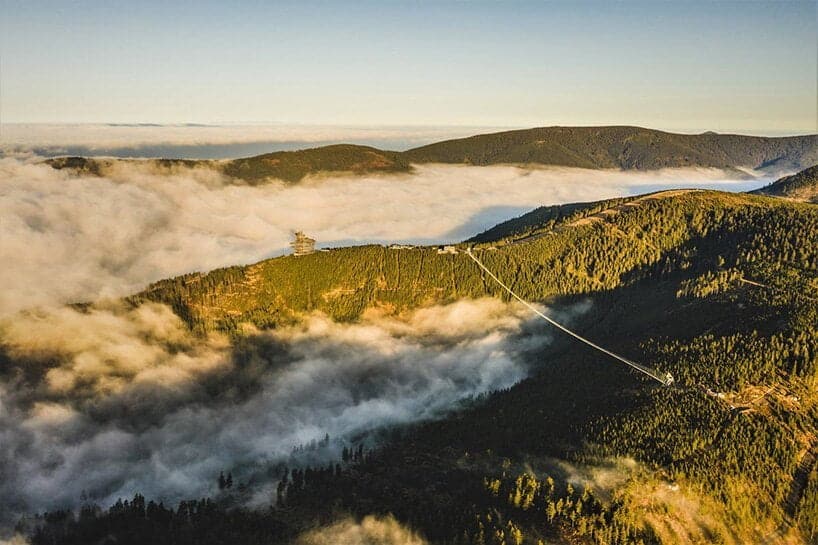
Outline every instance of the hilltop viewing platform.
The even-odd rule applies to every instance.
[[[293,248],[293,256],[299,256],[308,255],[315,252],[315,239],[310,238],[301,231],[295,232],[295,239],[290,244]]]

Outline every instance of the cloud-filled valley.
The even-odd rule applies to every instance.
[[[541,325],[530,324],[522,308],[487,299],[422,309],[395,318],[370,312],[359,323],[339,324],[317,313],[292,328],[251,334],[237,343],[215,334],[196,338],[167,307],[152,304],[133,309],[117,302],[117,298],[140,290],[152,281],[193,271],[252,262],[284,253],[295,229],[304,230],[325,246],[388,242],[437,243],[460,241],[539,205],[594,200],[678,186],[737,188],[764,183],[731,180],[716,170],[674,170],[638,173],[571,169],[421,165],[411,174],[308,178],[300,184],[235,185],[207,168],[181,169],[164,176],[141,164],[122,165],[100,178],[54,170],[33,157],[0,159],[0,283],[0,503],[6,507],[2,523],[11,524],[19,513],[77,505],[82,495],[103,505],[137,492],[167,501],[213,493],[219,471],[232,469],[241,479],[255,480],[299,445],[331,436],[326,452],[336,455],[345,441],[368,430],[437,416],[476,394],[510,386],[527,376],[533,365],[545,365],[535,355],[551,338]],[[269,501],[269,479],[255,487],[255,502]],[[98,301],[87,309],[64,304]],[[564,320],[585,308],[562,311]],[[359,526],[338,531],[362,532]]]
[[[335,440],[326,450],[337,457],[343,440],[371,429],[433,417],[472,395],[510,386],[526,376],[530,367],[525,358],[550,340],[540,326],[527,325],[524,309],[488,299],[421,309],[399,319],[370,313],[358,324],[338,324],[316,313],[299,326],[250,336],[233,347],[220,338],[195,339],[166,307],[156,305],[135,309],[112,307],[80,311],[67,309],[29,314],[2,325],[4,366],[0,394],[0,504],[5,505],[6,520],[21,512],[75,505],[83,494],[104,505],[139,491],[167,502],[214,492],[218,472],[232,470],[246,480],[289,455],[294,447],[330,436]]]
[[[273,183],[255,187],[226,184],[220,174],[207,169],[181,169],[169,176],[154,172],[146,165],[124,165],[105,178],[76,176],[32,161],[7,158],[0,160],[0,258],[6,265],[0,274],[5,289],[0,296],[0,315],[34,306],[93,300],[126,295],[162,278],[229,265],[250,263],[286,252],[294,230],[302,229],[318,240],[319,247],[388,242],[437,243],[461,241],[496,224],[540,205],[610,198],[665,187],[745,187],[748,181],[728,180],[717,170],[673,170],[645,173],[560,169],[530,170],[512,167],[417,166],[414,174],[309,179],[297,185]]]

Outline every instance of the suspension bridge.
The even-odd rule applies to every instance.
[[[631,360],[613,352],[582,336],[551,318],[542,312],[533,305],[521,297],[481,262],[479,258],[472,253],[471,248],[467,248],[465,252],[486,274],[515,299],[525,306],[535,314],[563,332],[600,352],[625,364],[665,386],[671,386],[674,382],[674,377],[668,372],[662,372]]]

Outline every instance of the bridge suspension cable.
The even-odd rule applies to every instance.
[[[544,314],[531,304],[522,298],[503,282],[490,270],[471,252],[471,248],[468,248],[465,253],[490,277],[507,292],[514,298],[525,306],[534,313],[558,329],[591,347],[621,362],[659,382],[665,386],[669,386],[673,384],[674,380],[673,376],[668,372],[663,373],[644,365],[635,362],[606,349],[573,331]]]

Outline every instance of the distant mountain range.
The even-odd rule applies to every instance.
[[[593,169],[650,170],[665,168],[704,167],[728,170],[753,169],[775,174],[794,171],[818,163],[818,135],[783,137],[761,137],[711,133],[688,135],[628,126],[603,127],[548,127],[494,133],[440,142],[402,152],[380,150],[372,147],[344,144],[287,152],[277,152],[241,159],[220,161],[151,159],[147,160],[66,157],[47,160],[55,168],[67,168],[99,176],[120,162],[148,162],[160,170],[202,166],[217,168],[233,179],[253,185],[273,180],[295,183],[310,175],[346,173],[409,172],[412,164],[441,163],[482,166],[503,164],[571,167]]]
[[[818,135],[776,138],[709,133],[693,135],[672,133],[630,126],[611,126],[607,127],[552,127],[502,132],[442,142],[410,150],[404,154],[413,162],[422,163],[431,162],[488,165],[501,163],[554,165],[594,169],[609,168],[628,170],[648,170],[676,167],[700,167],[793,170],[818,162]]]

